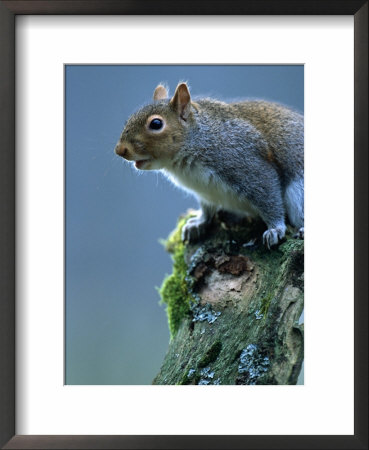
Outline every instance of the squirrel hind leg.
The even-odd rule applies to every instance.
[[[284,195],[284,200],[285,206],[290,223],[295,227],[302,231],[301,235],[303,238],[304,216],[304,182],[303,177],[290,182],[287,186]]]

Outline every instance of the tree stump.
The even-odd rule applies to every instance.
[[[181,240],[181,229],[193,212],[180,219],[177,227],[165,242],[166,249],[173,255],[173,273],[165,279],[160,290],[162,301],[166,304],[171,337],[169,348],[159,373],[152,384],[247,385],[296,384],[302,367],[304,349],[302,316],[304,297],[304,241],[293,238],[292,231],[288,230],[285,241],[269,250],[262,245],[261,238],[265,225],[261,222],[251,222],[246,219],[241,220],[227,213],[219,212],[205,238],[195,244],[184,244]]]

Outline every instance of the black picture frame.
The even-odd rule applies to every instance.
[[[4,449],[212,449],[350,449],[368,449],[368,128],[368,1],[362,0],[232,0],[224,1],[212,0],[177,2],[170,0],[158,0],[151,2],[144,0],[12,0],[0,2],[0,215],[0,443]],[[16,289],[15,268],[15,48],[15,17],[20,14],[121,14],[128,15],[159,14],[254,15],[354,15],[355,101],[354,161],[355,167],[354,263],[355,345],[354,402],[354,435],[294,436],[137,436],[130,435],[114,436],[47,436],[15,435],[15,298]]]

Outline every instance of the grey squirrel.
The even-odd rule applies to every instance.
[[[179,83],[172,98],[168,98],[167,88],[160,84],[155,89],[152,103],[143,107],[129,118],[114,151],[127,160],[135,162],[135,167],[140,170],[161,170],[172,182],[197,196],[201,206],[201,214],[188,220],[182,231],[183,240],[194,241],[203,234],[218,208],[241,215],[258,216],[266,223],[268,229],[263,233],[263,242],[269,248],[283,238],[286,230],[285,219],[286,214],[292,226],[297,227],[300,238],[304,236],[304,126],[302,115],[282,105],[263,101],[246,101],[227,103],[208,98],[192,100],[187,83]]]

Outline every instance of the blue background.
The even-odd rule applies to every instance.
[[[303,112],[304,90],[303,66],[163,66],[69,65],[65,67],[66,181],[66,283],[65,328],[66,384],[150,384],[160,367],[168,346],[169,336],[165,308],[159,304],[159,297],[155,287],[159,287],[166,273],[171,273],[171,259],[158,242],[174,228],[178,216],[187,209],[197,207],[196,200],[173,186],[158,172],[139,172],[113,153],[126,119],[142,105],[151,101],[153,91],[159,82],[168,83],[171,95],[179,81],[188,81],[193,95],[211,96],[221,100],[259,98],[280,102]]]

